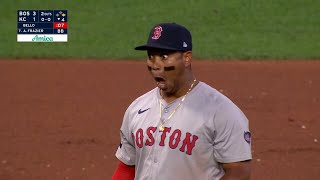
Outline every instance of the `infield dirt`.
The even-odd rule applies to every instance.
[[[119,130],[124,112],[129,104],[137,97],[155,87],[155,83],[149,76],[144,62],[119,61],[35,60],[27,60],[11,61],[1,60],[0,68],[0,180],[105,180],[110,179],[118,161],[114,155],[119,143]],[[311,180],[320,178],[320,61],[194,61],[193,68],[198,80],[205,82],[223,93],[233,100],[244,112],[248,117],[252,134],[253,167],[252,180],[276,180]]]

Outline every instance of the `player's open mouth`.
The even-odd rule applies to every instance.
[[[154,77],[155,81],[158,82],[165,81],[165,79],[161,77]]]
[[[166,89],[167,86],[166,81],[164,78],[160,77],[154,77],[155,81],[157,82],[157,86],[161,89]]]

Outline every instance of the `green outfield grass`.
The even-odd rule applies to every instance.
[[[186,26],[193,32],[194,54],[196,58],[207,59],[320,59],[320,1],[312,0],[231,0],[227,1],[221,0],[156,0],[152,1],[138,0],[121,0],[117,1],[111,0],[96,0],[92,1],[82,0],[57,0],[53,1],[45,0],[1,0],[0,10],[2,15],[0,19],[0,57],[5,58],[63,58],[132,59],[145,59],[145,53],[132,50],[135,46],[145,43],[150,29],[154,24],[162,22],[176,22]],[[69,43],[16,43],[17,22],[17,9],[67,9],[69,16]]]

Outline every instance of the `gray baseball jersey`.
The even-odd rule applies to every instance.
[[[116,156],[119,160],[128,165],[135,165],[135,180],[193,180],[197,179],[205,180],[220,179],[224,173],[221,163],[226,163],[242,161],[251,159],[251,139],[247,119],[240,109],[230,100],[218,91],[202,82],[199,82],[190,92],[181,106],[180,106],[169,120],[165,122],[165,129],[159,132],[160,114],[162,110],[163,117],[167,118],[179,103],[181,98],[177,99],[170,103],[166,103],[160,96],[159,89],[156,88],[136,99],[126,110],[120,131],[121,143],[116,152]],[[159,102],[163,108],[161,111]]]

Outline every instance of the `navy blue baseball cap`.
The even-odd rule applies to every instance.
[[[142,50],[155,49],[153,48],[160,49],[170,50],[181,51],[191,51],[192,49],[192,38],[191,34],[189,30],[183,26],[175,23],[162,23],[153,27],[150,32],[148,39],[147,44],[135,47],[135,50]]]

